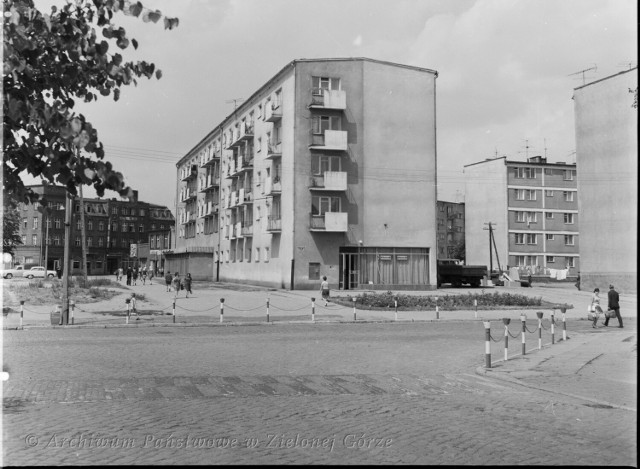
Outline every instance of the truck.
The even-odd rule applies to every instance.
[[[487,266],[481,265],[463,265],[458,259],[439,259],[437,265],[437,286],[439,287],[443,284],[450,284],[455,287],[467,284],[473,287],[479,287],[483,278],[487,276],[488,271]]]

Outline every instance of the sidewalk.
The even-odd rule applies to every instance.
[[[570,333],[569,339],[522,355],[511,357],[507,361],[501,360],[492,361],[492,368],[478,367],[475,372],[480,375],[575,398],[585,402],[585,405],[602,408],[616,408],[637,411],[637,322],[633,319],[624,321],[625,326],[623,330],[617,327],[617,320],[613,319],[607,328],[602,326],[590,332]]]

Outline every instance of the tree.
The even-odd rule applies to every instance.
[[[47,183],[63,184],[69,193],[76,195],[79,184],[92,184],[100,197],[107,189],[116,191],[121,195],[131,195],[131,189],[125,185],[123,175],[104,160],[105,152],[96,130],[84,116],[73,111],[76,101],[93,102],[100,96],[119,99],[121,86],[137,83],[136,77],[160,78],[163,74],[147,61],[125,62],[117,49],[138,48],[137,40],[128,38],[125,30],[111,22],[115,14],[120,13],[156,23],[162,16],[161,12],[147,9],[139,2],[124,0],[75,0],[58,9],[54,5],[48,15],[34,7],[33,0],[4,0],[4,16],[3,121],[4,126],[3,190],[14,194],[19,201],[27,203],[37,201],[40,196],[24,185],[20,175],[25,171]],[[164,17],[165,30],[178,26],[178,19]]]
[[[10,193],[5,193],[3,200],[3,210],[2,214],[3,232],[3,253],[12,254],[13,256],[15,247],[23,244],[19,234],[20,216],[18,209],[18,204],[15,198]]]
[[[460,239],[451,249],[451,258],[456,259],[463,261],[465,260],[465,243],[464,239]]]

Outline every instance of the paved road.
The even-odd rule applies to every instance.
[[[559,393],[546,392],[475,373],[485,362],[477,321],[432,323],[258,325],[254,326],[79,329],[4,330],[4,366],[10,377],[3,387],[3,463],[10,465],[39,464],[290,464],[540,464],[573,464],[636,465],[636,411],[600,406]]]

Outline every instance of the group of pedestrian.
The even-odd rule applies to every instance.
[[[187,273],[185,277],[180,277],[179,271],[174,274],[168,273],[165,276],[166,291],[168,292],[175,291],[175,296],[178,297],[180,291],[185,290],[185,298],[192,294],[192,278],[190,273]]]
[[[141,268],[136,267],[132,268],[129,266],[125,271],[122,267],[117,269],[115,272],[116,279],[119,283],[122,280],[123,276],[126,276],[126,285],[137,285],[138,278],[142,279],[142,284],[146,286],[146,281],[148,278],[151,285],[154,274],[154,269],[148,269],[146,265]]]
[[[623,322],[621,317],[619,301],[619,295],[612,284],[610,285],[608,295],[608,311],[612,311],[614,312],[619,324],[618,328],[623,328]],[[592,296],[592,300],[590,306],[590,310],[593,314],[593,320],[592,327],[596,329],[599,316],[604,312],[600,304],[599,288],[595,288]],[[607,327],[609,322],[610,316],[605,314],[604,327]]]

